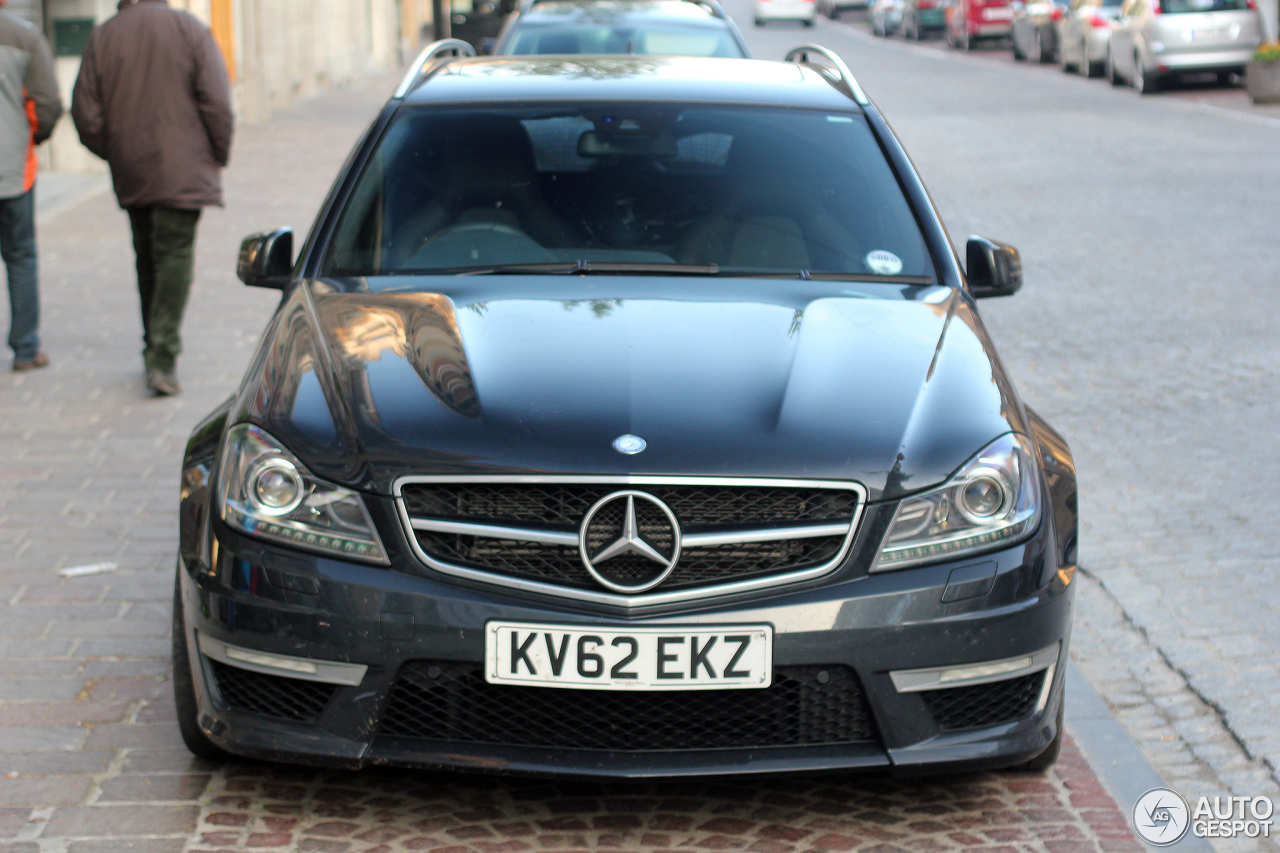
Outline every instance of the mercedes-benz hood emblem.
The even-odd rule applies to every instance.
[[[630,434],[625,434],[618,437],[612,442],[612,446],[619,452],[628,455],[634,455],[643,451],[647,446],[647,442],[642,438],[638,436]]]

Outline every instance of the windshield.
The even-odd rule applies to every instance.
[[[932,264],[918,226],[876,140],[861,115],[785,109],[690,106],[644,103],[479,109],[420,108],[402,111],[386,132],[343,211],[325,264],[327,275],[379,275],[541,265],[634,265],[637,271],[764,274],[842,273],[932,278]]]
[[[502,53],[507,55],[548,54],[603,54],[678,55],[743,58],[742,52],[725,27],[687,26],[674,22],[654,22],[582,23],[564,22],[529,24],[521,25]]]
[[[1244,11],[1248,9],[1248,0],[1162,0],[1161,5],[1162,12],[1170,14],[1176,14],[1218,11]]]

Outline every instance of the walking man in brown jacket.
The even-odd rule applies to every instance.
[[[109,162],[118,203],[128,212],[132,228],[143,322],[147,386],[160,395],[178,394],[181,388],[175,373],[177,357],[181,350],[180,325],[192,282],[196,225],[203,207],[223,204],[219,171],[228,163],[233,127],[229,80],[225,64],[210,30],[188,12],[171,9],[165,0],[121,0],[117,14],[90,33],[73,93],[72,116],[83,145]]]

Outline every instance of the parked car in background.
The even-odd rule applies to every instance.
[[[1058,43],[1056,24],[1065,14],[1068,0],[1014,0],[1012,4],[1013,14],[1010,26],[1010,34],[1014,59],[1045,63],[1057,61]]]
[[[1097,77],[1103,74],[1112,31],[1115,27],[1123,0],[1073,0],[1067,11],[1057,22],[1058,61],[1066,72],[1076,71],[1088,77]]]
[[[898,31],[902,22],[905,0],[873,0],[868,12],[868,16],[872,33],[877,36],[884,37]]]
[[[954,0],[947,9],[945,17],[946,36],[948,44],[959,49],[970,50],[978,40],[1001,39],[1009,36],[1014,12],[1010,0]]]
[[[816,0],[755,0],[754,22],[756,26],[762,26],[769,21],[781,20],[799,22],[807,27],[812,26],[816,15]]]
[[[939,33],[945,31],[947,24],[947,8],[948,0],[904,0],[899,31],[900,35],[905,39],[920,41],[932,33]]]
[[[568,0],[551,0],[525,4],[504,26],[493,52],[498,55],[553,54],[600,54],[683,55],[717,57],[750,57],[751,53],[737,28],[714,0],[691,2],[684,0],[590,0],[583,2]]]
[[[817,14],[822,14],[833,20],[838,19],[840,12],[866,9],[870,6],[868,0],[815,0]]]
[[[1262,25],[1254,0],[1126,0],[1121,9],[1118,25],[1111,36],[1107,58],[1107,73],[1114,85],[1130,84],[1142,94],[1157,92],[1168,77],[1187,72],[1215,72],[1225,81],[1230,74],[1243,74],[1244,68],[1261,40]]]

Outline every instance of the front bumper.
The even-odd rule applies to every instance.
[[[658,614],[624,614],[564,601],[522,596],[496,587],[445,580],[417,568],[410,573],[297,554],[239,536],[216,525],[205,533],[211,546],[182,566],[182,599],[195,678],[200,725],[213,742],[235,754],[287,762],[356,768],[370,764],[448,767],[580,776],[635,777],[885,768],[904,773],[1014,765],[1038,754],[1055,737],[1073,594],[1069,571],[1058,572],[1045,529],[1021,545],[976,558],[791,590],[774,590],[735,601],[697,602]],[[698,626],[755,623],[774,625],[774,667],[846,667],[857,675],[877,736],[854,743],[650,750],[586,749],[409,737],[384,733],[384,716],[399,676],[414,662],[444,661],[478,665],[484,658],[484,624],[493,619],[557,624]],[[924,668],[965,665],[1033,654],[1052,646],[1058,649],[1034,710],[1015,718],[950,731],[939,723],[922,692],[899,692],[890,673]],[[227,646],[272,656],[346,664],[368,667],[355,683],[329,684],[314,719],[293,719],[240,708],[219,689],[219,667],[244,667],[246,661],[196,652]],[[988,563],[995,579],[987,593],[942,603],[952,570]]]

